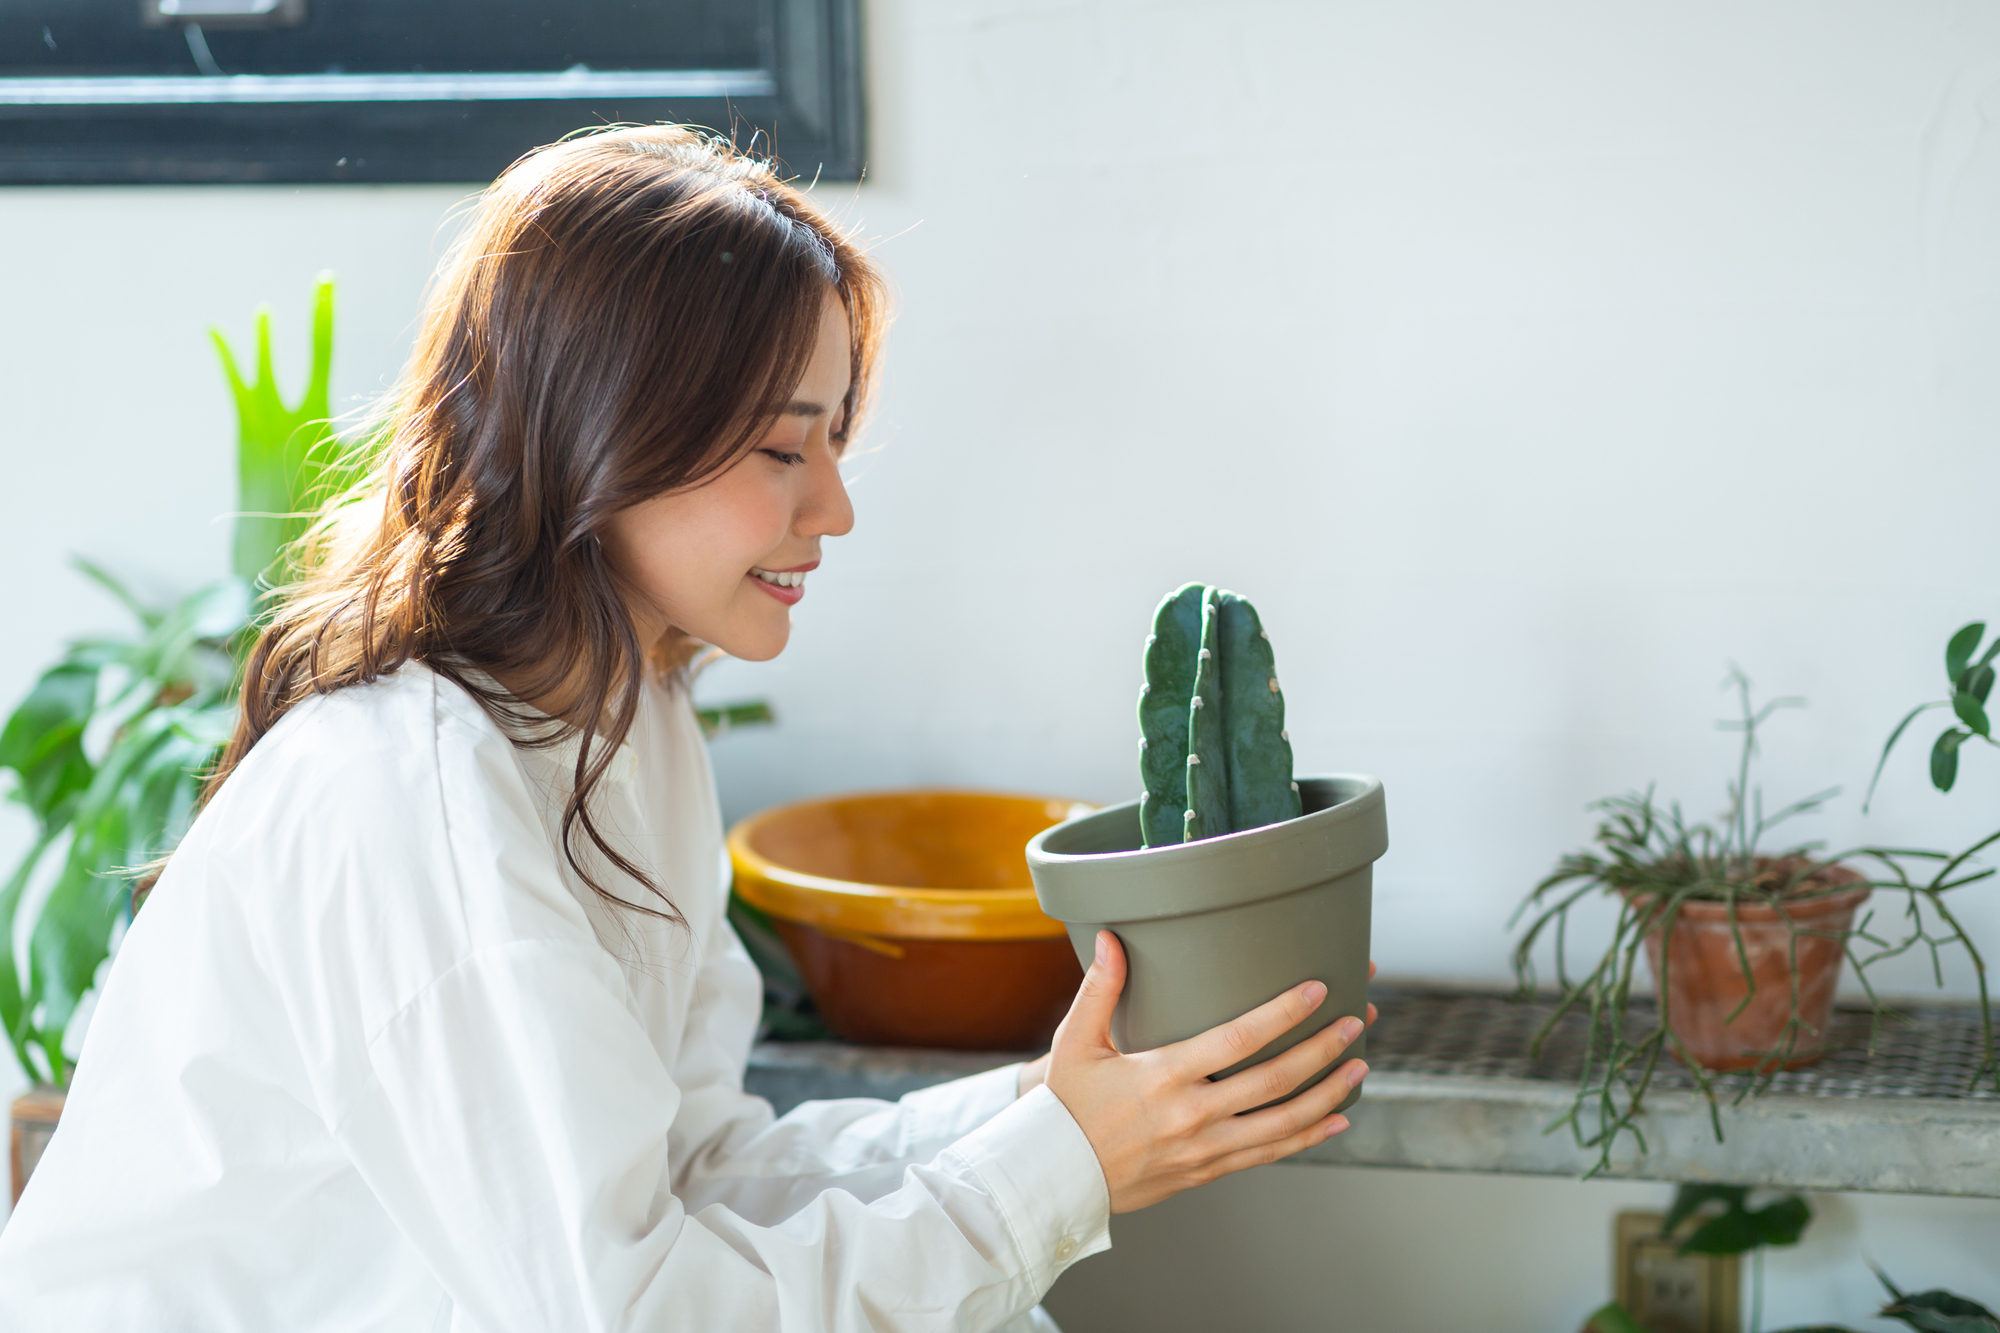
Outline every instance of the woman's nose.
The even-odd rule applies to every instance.
[[[803,535],[820,536],[843,536],[853,528],[854,512],[836,458],[829,449],[821,458],[814,460],[812,484],[795,526]]]

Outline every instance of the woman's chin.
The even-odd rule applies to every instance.
[[[760,626],[707,638],[707,642],[738,660],[756,662],[771,660],[780,654],[788,644],[790,624],[788,614],[775,626]]]

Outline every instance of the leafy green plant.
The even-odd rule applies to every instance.
[[[1678,1054],[1707,1102],[1716,1139],[1724,1139],[1716,1076],[1693,1060],[1672,1028],[1665,969],[1673,951],[1664,949],[1651,1024],[1635,1021],[1631,1007],[1648,935],[1670,936],[1687,902],[1725,902],[1748,994],[1731,1019],[1750,1003],[1758,985],[1735,913],[1740,904],[1798,905],[1850,887],[1829,882],[1829,868],[1858,859],[1880,869],[1867,884],[1906,895],[1900,938],[1884,938],[1871,911],[1841,941],[1880,1021],[1885,1009],[1866,978],[1870,966],[1916,948],[1963,947],[1979,972],[1987,1036],[1985,1065],[1999,1085],[1982,957],[1951,912],[1945,894],[1992,876],[1994,870],[1964,868],[1985,842],[1956,856],[1921,850],[1864,847],[1826,857],[1819,842],[1798,843],[1771,855],[1760,850],[1768,833],[1790,819],[1820,809],[1839,789],[1820,791],[1769,813],[1752,775],[1760,731],[1779,709],[1802,706],[1803,700],[1782,698],[1757,706],[1747,677],[1733,667],[1723,685],[1738,696],[1739,715],[1716,725],[1743,735],[1725,816],[1716,824],[1690,821],[1676,802],[1662,808],[1651,788],[1598,802],[1592,808],[1603,812],[1592,850],[1568,855],[1529,893],[1512,921],[1533,914],[1512,955],[1520,994],[1534,995],[1538,980],[1534,950],[1545,941],[1552,945],[1558,1001],[1531,1043],[1535,1055],[1573,1012],[1585,1016],[1583,1066],[1575,1102],[1553,1128],[1568,1124],[1580,1145],[1600,1153],[1588,1176],[1606,1169],[1620,1136],[1630,1133],[1642,1153],[1647,1147],[1638,1120],[1664,1054]],[[1610,896],[1619,906],[1610,941],[1585,972],[1571,974],[1569,916],[1584,899]],[[1800,1012],[1800,991],[1794,979],[1787,1022],[1776,1046],[1737,1088],[1737,1101],[1762,1091],[1815,1033]],[[1813,930],[1783,915],[1793,943]]]
[[[358,481],[374,452],[370,441],[342,441],[332,430],[328,405],[334,286],[323,278],[315,295],[310,382],[297,407],[285,407],[273,374],[268,311],[257,316],[256,379],[246,382],[225,339],[212,333],[237,410],[239,511],[235,519],[231,575],[165,608],[151,606],[103,568],[78,558],[82,573],[109,591],[134,619],[133,633],[76,640],[39,679],[0,731],[0,766],[15,775],[9,796],[26,807],[36,826],[28,852],[0,887],[0,940],[14,941],[18,922],[27,932],[25,968],[12,948],[0,949],[0,1018],[19,1064],[32,1080],[65,1087],[71,1071],[64,1044],[79,1007],[132,910],[132,889],[145,867],[170,851],[193,819],[203,781],[233,724],[240,658],[252,640],[256,599],[288,576],[287,555],[321,501]]]
[[[1983,654],[1978,651],[1986,630],[1985,622],[1973,622],[1962,627],[1948,639],[1944,657],[1949,692],[1947,698],[1917,705],[1897,725],[1888,738],[1870,782],[1865,810],[1894,748],[1908,727],[1922,714],[1935,708],[1950,708],[1960,723],[1939,733],[1931,749],[1929,766],[1931,781],[1939,791],[1950,792],[1956,780],[1961,746],[1976,737],[1990,745],[1996,744],[1986,706],[1996,678],[1995,659],[2000,656],[2000,635],[1996,635]]]
[[[1751,1333],[1761,1333],[1763,1297],[1763,1254],[1766,1248],[1797,1244],[1813,1214],[1804,1196],[1789,1193],[1753,1210],[1749,1205],[1750,1187],[1698,1184],[1682,1184],[1662,1221],[1661,1236],[1670,1238],[1692,1217],[1702,1220],[1677,1247],[1680,1254],[1753,1255]],[[1902,1292],[1878,1266],[1873,1269],[1892,1299],[1876,1313],[1879,1318],[1897,1320],[1922,1333],[2000,1333],[2000,1317],[1979,1303],[1940,1288],[1912,1295]],[[1586,1322],[1585,1333],[1647,1333],[1631,1312],[1615,1301],[1595,1310]],[[1856,1333],[1844,1325],[1820,1324],[1789,1327],[1776,1333]]]
[[[1761,1333],[1764,1279],[1763,1254],[1765,1247],[1796,1245],[1812,1216],[1810,1207],[1802,1195],[1789,1194],[1753,1210],[1748,1205],[1749,1187],[1699,1184],[1682,1184],[1662,1222],[1661,1235],[1670,1238],[1683,1223],[1699,1215],[1707,1214],[1679,1246],[1679,1254],[1738,1255],[1749,1252],[1753,1259],[1751,1333]]]

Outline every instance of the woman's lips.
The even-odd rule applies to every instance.
[[[804,586],[792,587],[782,587],[771,584],[751,574],[750,580],[760,590],[787,605],[794,605],[802,599],[804,594]]]
[[[794,605],[803,597],[805,576],[811,570],[817,567],[818,561],[784,570],[753,569],[747,577],[760,589],[786,605]]]

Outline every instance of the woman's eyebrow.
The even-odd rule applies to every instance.
[[[826,415],[827,409],[822,404],[801,400],[795,400],[787,405],[780,414],[782,416],[812,418]]]

